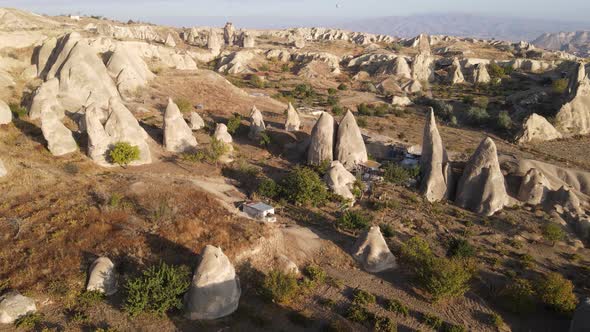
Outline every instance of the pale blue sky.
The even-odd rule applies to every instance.
[[[193,16],[283,16],[305,17],[314,16],[357,17],[380,16],[399,16],[426,13],[449,13],[453,12],[496,15],[500,14],[521,17],[547,18],[553,20],[590,22],[590,0],[433,0],[259,0],[92,0],[0,0],[0,7],[15,7],[47,14],[77,13],[102,15],[120,19],[132,19],[156,17]]]

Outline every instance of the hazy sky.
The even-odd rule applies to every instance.
[[[15,7],[45,14],[58,14],[73,13],[102,15],[123,20],[130,19],[142,19],[154,17],[195,16],[322,16],[348,17],[391,16],[426,13],[450,13],[454,12],[496,15],[500,14],[514,16],[544,18],[555,20],[590,22],[590,0],[416,0],[248,0],[89,0],[0,0],[0,7]]]

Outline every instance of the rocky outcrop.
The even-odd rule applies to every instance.
[[[104,167],[112,166],[109,162],[107,154],[112,145],[111,137],[106,132],[104,127],[101,122],[101,118],[103,117],[102,111],[97,108],[93,105],[92,105],[86,109],[84,123],[88,137],[88,156],[97,164]]]
[[[23,296],[17,292],[13,291],[5,294],[0,297],[0,324],[12,324],[19,318],[37,311],[35,303],[33,299]]]
[[[356,177],[345,168],[338,160],[331,162],[331,166],[325,176],[325,180],[327,185],[334,193],[354,203],[355,197],[352,192],[353,186],[356,181]]]
[[[174,48],[176,47],[176,43],[172,35],[170,34],[168,34],[164,43],[165,45],[165,46]]]
[[[253,106],[250,116],[251,126],[250,124],[249,138],[251,139],[255,139],[259,137],[260,133],[266,130],[266,128],[262,114],[256,107],[257,106]]]
[[[580,208],[581,204],[580,200],[577,196],[572,190],[572,189],[566,186],[562,186],[557,190],[547,192],[546,198],[543,203],[547,210],[551,210],[555,209],[561,212],[563,212],[564,209],[575,214],[583,214]]]
[[[578,134],[585,135],[590,133],[590,80],[586,75],[583,64],[580,64],[577,71],[571,81],[570,85],[572,85],[570,99],[560,110],[556,116],[556,126],[559,131],[567,134],[574,135]]]
[[[114,265],[110,259],[106,257],[100,257],[94,261],[90,267],[88,281],[86,289],[88,291],[94,291],[102,293],[109,296],[117,292],[117,281],[115,272]]]
[[[421,179],[421,192],[429,202],[437,202],[447,198],[449,194],[450,166],[448,162],[448,157],[437,127],[433,109],[431,108],[426,120],[423,136],[422,152],[420,161]]]
[[[459,62],[458,58],[454,58],[453,62],[450,68],[449,73],[448,80],[452,85],[465,83],[464,75],[463,75],[460,62]]]
[[[199,130],[205,127],[205,123],[201,116],[197,113],[195,112],[191,112],[190,117],[190,129],[194,131]]]
[[[185,296],[185,317],[192,320],[212,320],[227,316],[237,310],[241,293],[239,281],[234,268],[230,261],[224,254],[220,248],[208,245],[203,250],[201,254],[200,261],[194,273],[189,291]]]
[[[417,93],[421,91],[422,91],[422,84],[417,80],[410,80],[401,86],[402,91],[409,94]]]
[[[242,50],[241,51],[229,53],[228,55],[223,55],[227,53],[224,52],[218,62],[217,72],[222,73],[233,74],[250,73],[253,71],[250,67],[249,64],[257,57],[257,53],[253,50]]]
[[[486,84],[490,82],[491,78],[487,70],[487,66],[484,64],[476,64],[473,68],[473,83],[476,84]]]
[[[538,142],[549,141],[562,138],[562,134],[557,131],[553,125],[542,116],[533,113],[523,124],[522,130],[517,139],[517,143],[522,144],[533,142]]]
[[[40,78],[45,78],[48,70],[47,65],[49,61],[53,51],[57,45],[57,40],[54,36],[46,40],[39,49],[37,56],[36,62],[37,68],[37,73]]]
[[[8,124],[12,122],[12,113],[9,106],[4,101],[0,100],[0,125]]]
[[[8,175],[8,172],[6,167],[1,159],[0,160],[0,178],[5,176]]]
[[[392,65],[391,74],[397,77],[411,79],[412,77],[412,72],[406,60],[403,56],[397,56],[394,60]]]
[[[394,106],[398,106],[403,107],[407,106],[412,105],[412,101],[406,96],[394,96],[393,95],[391,104]]]
[[[36,89],[29,111],[29,116],[31,120],[36,120],[41,118],[41,114],[45,111],[49,111],[55,113],[59,118],[63,118],[64,114],[64,109],[58,101],[57,96],[59,92],[59,81],[56,77],[45,82]]]
[[[390,250],[381,233],[379,226],[372,226],[370,229],[362,233],[357,240],[353,256],[362,266],[365,271],[372,273],[377,273],[397,267],[396,259]]]
[[[78,146],[72,135],[72,132],[62,123],[57,114],[48,110],[41,115],[41,127],[44,138],[47,142],[49,151],[55,156],[60,156],[72,153],[78,150]]]
[[[185,121],[178,107],[171,98],[169,98],[167,107],[164,116],[164,122],[163,126],[164,134],[164,146],[167,151],[179,153],[196,150],[197,146],[198,146],[196,138],[194,137],[191,129]]]
[[[209,32],[207,40],[207,48],[215,52],[219,52],[221,49],[223,45],[223,43],[221,39],[217,33],[216,33],[211,29]]]
[[[586,332],[590,330],[590,298],[587,298],[579,303],[574,313],[573,318],[571,322],[569,332]]]
[[[151,153],[147,141],[149,137],[143,128],[139,124],[137,120],[129,110],[123,104],[120,99],[116,97],[112,97],[109,101],[109,113],[108,118],[104,127],[107,134],[110,138],[112,143],[115,144],[121,142],[125,142],[138,147],[140,151],[140,156],[138,160],[134,161],[129,165],[134,166],[152,163],[151,162]]]
[[[323,112],[313,128],[311,134],[311,142],[309,147],[307,160],[309,165],[320,165],[323,161],[332,162],[334,155],[334,119],[329,113]]]
[[[275,265],[277,270],[287,275],[291,275],[298,276],[300,275],[300,271],[296,263],[295,263],[285,255],[279,254],[275,259]]]
[[[490,216],[501,209],[508,204],[509,198],[506,191],[504,178],[499,165],[496,147],[492,139],[488,137],[484,139],[467,163],[464,170],[457,187],[456,201],[457,205],[482,215]]]
[[[299,131],[300,129],[301,123],[298,112],[295,109],[291,103],[289,103],[286,112],[287,117],[286,119],[285,126],[285,130],[288,131]]]
[[[543,173],[535,168],[531,168],[527,173],[522,180],[518,193],[518,199],[521,201],[531,205],[537,205],[542,203],[546,197],[547,194],[550,189],[550,184],[548,180]]]
[[[235,34],[235,29],[232,23],[231,22],[227,22],[224,28],[224,40],[227,45],[231,46],[234,44]]]
[[[241,36],[241,46],[244,48],[254,48],[256,45],[256,39],[254,35],[250,33],[246,32],[243,32]]]
[[[108,61],[107,68],[110,75],[115,79],[119,93],[123,95],[128,95],[134,93],[140,88],[145,87],[155,76],[149,69],[147,65],[139,55],[132,49],[127,49],[122,46],[118,46]]]
[[[419,53],[414,59],[412,65],[412,79],[424,82],[429,82],[434,80],[434,58],[428,53]]]
[[[366,148],[362,135],[352,112],[349,109],[341,121],[338,128],[335,152],[335,159],[341,162],[346,169],[350,170],[360,163],[366,162],[368,159]]]

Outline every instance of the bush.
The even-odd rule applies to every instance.
[[[271,141],[271,138],[266,131],[263,131],[258,134],[259,141],[259,145],[263,146],[267,146],[270,145]]]
[[[327,91],[329,95],[334,95],[339,91],[336,89],[332,88],[328,88]]]
[[[440,318],[434,315],[428,314],[429,313],[424,313],[422,318],[422,322],[426,325],[430,326],[432,329],[436,330],[440,329],[443,325],[444,321]]]
[[[365,128],[368,124],[367,120],[364,118],[358,118],[357,121],[357,125],[361,128]]]
[[[331,95],[327,97],[327,104],[330,106],[334,107],[338,105],[339,104],[339,100],[338,96],[334,95]]]
[[[236,113],[234,113],[232,117],[228,120],[227,127],[228,131],[230,134],[234,134],[241,125],[242,117],[240,114]]]
[[[373,314],[369,312],[366,308],[362,307],[363,306],[353,304],[349,308],[346,314],[346,318],[354,322],[361,323],[361,324],[371,320],[374,318]]]
[[[381,224],[380,225],[380,229],[382,233],[382,234],[385,238],[389,238],[393,237],[395,233],[393,227],[389,224],[383,223]]]
[[[340,106],[334,106],[332,109],[332,113],[337,116],[339,116],[343,114],[344,114],[344,109]]]
[[[372,294],[363,290],[359,289],[356,289],[353,295],[353,304],[360,305],[360,306],[377,303],[376,302],[376,297]]]
[[[257,191],[258,195],[270,199],[274,199],[279,193],[280,189],[276,182],[273,180],[269,178],[265,178],[259,183]]]
[[[162,262],[157,266],[151,267],[144,271],[141,276],[128,280],[125,285],[127,295],[124,306],[125,311],[132,316],[136,316],[143,312],[162,315],[173,309],[182,309],[182,303],[181,297],[188,289],[190,285],[190,270],[185,266],[170,266]]]
[[[369,217],[362,214],[358,211],[345,211],[340,217],[337,221],[336,224],[339,228],[354,232],[355,231],[367,229],[370,225],[370,221],[371,221]]]
[[[471,96],[467,95],[462,98],[462,102],[465,104],[469,105],[473,105],[475,101],[475,99]]]
[[[512,120],[508,112],[506,111],[500,111],[498,115],[496,121],[496,127],[501,130],[509,130],[512,128],[513,124]]]
[[[109,153],[109,155],[111,162],[123,167],[127,166],[134,161],[139,160],[140,156],[140,151],[138,146],[133,146],[126,142],[117,142],[114,146]]]
[[[254,74],[251,74],[249,78],[249,81],[251,85],[255,88],[261,89],[265,88],[266,85],[264,80],[258,75]]]
[[[193,110],[193,106],[191,102],[189,100],[182,98],[178,98],[174,100],[175,104],[178,106],[179,110],[183,113],[187,113],[192,111]]]
[[[21,106],[21,105],[13,103],[9,104],[9,106],[11,111],[15,117],[20,119],[24,118],[27,114],[28,113],[26,108]]]
[[[271,301],[278,303],[286,303],[294,297],[299,292],[299,287],[296,276],[293,274],[285,274],[279,271],[273,270],[265,276],[260,289],[261,295]]]
[[[327,275],[327,273],[317,265],[316,265],[311,264],[306,266],[303,272],[311,281],[317,284],[322,284],[326,281]]]
[[[568,80],[561,78],[563,79],[558,79],[552,82],[552,89],[554,93],[559,94],[564,94],[566,91],[569,84]]]
[[[39,313],[30,313],[23,316],[22,316],[15,320],[14,325],[16,328],[26,330],[34,330],[42,323],[43,319],[43,315]]]
[[[419,167],[417,166],[409,169],[398,165],[394,163],[388,163],[383,166],[384,172],[384,179],[389,182],[396,184],[404,184],[411,179],[416,178],[419,174]]]
[[[449,323],[444,323],[442,328],[441,331],[446,332],[467,332],[466,328],[464,326],[451,324]]]
[[[388,317],[376,317],[374,322],[373,331],[378,332],[397,332],[397,324],[392,320]]]
[[[481,108],[477,107],[470,107],[465,114],[467,123],[474,126],[479,126],[485,124],[489,121],[490,117],[486,109]]]
[[[474,257],[477,251],[476,248],[471,245],[467,240],[463,239],[452,239],[450,242],[449,247],[447,252],[447,256],[452,257],[465,258]]]
[[[289,64],[287,63],[285,63],[281,65],[281,72],[286,73],[286,72],[290,72],[291,69]]]
[[[513,313],[522,314],[531,312],[534,308],[534,294],[535,294],[533,286],[530,281],[526,279],[519,278],[509,282],[500,293],[500,298],[504,307]]]
[[[497,63],[493,62],[487,66],[487,67],[489,74],[492,79],[496,79],[501,78],[505,76],[505,72],[503,67],[499,66]]]
[[[206,161],[210,163],[216,163],[220,158],[222,156],[229,152],[230,147],[222,141],[212,138],[210,145],[206,149],[202,150],[192,153],[184,153],[180,156],[184,161],[191,162],[201,162]]]
[[[571,281],[564,278],[561,274],[555,273],[551,273],[539,279],[536,285],[536,291],[541,301],[552,308],[557,311],[566,313],[571,312],[576,308],[578,301],[573,291],[574,287]]]
[[[348,90],[348,86],[344,83],[342,83],[336,88],[341,91],[345,91]]]
[[[316,97],[317,95],[316,91],[314,89],[311,85],[307,84],[298,84],[291,93],[295,98],[303,99],[307,99]]]
[[[386,310],[397,313],[405,317],[409,316],[410,312],[408,307],[404,305],[403,305],[400,301],[393,299],[386,301],[385,308]]]
[[[327,200],[328,196],[328,192],[323,182],[320,178],[318,174],[311,169],[306,167],[299,167],[299,166],[294,169],[282,180],[281,185],[282,190],[281,193],[286,200],[297,205],[306,205],[310,204],[316,206],[324,204]]]
[[[557,224],[555,223],[549,222],[543,227],[542,231],[544,238],[549,241],[554,245],[556,242],[561,241],[565,238],[565,234],[561,227]]]
[[[401,250],[401,258],[406,261],[411,265],[418,264],[423,257],[429,257],[433,255],[429,245],[423,238],[417,236],[412,238],[402,245]]]

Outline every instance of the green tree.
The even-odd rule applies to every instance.
[[[311,204],[315,206],[324,204],[328,197],[328,193],[326,187],[318,174],[311,169],[306,167],[301,167],[297,166],[281,181],[282,196],[290,202],[297,205],[306,205]]]

